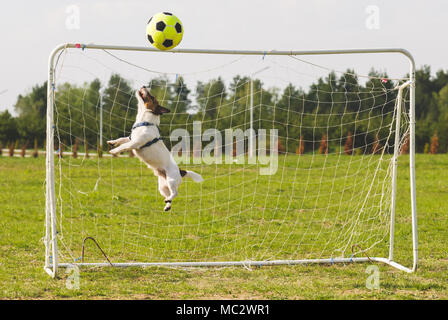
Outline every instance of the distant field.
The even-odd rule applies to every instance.
[[[331,256],[350,256],[354,244],[368,250],[369,255],[387,256],[388,228],[389,222],[386,208],[379,206],[384,193],[383,203],[388,204],[388,185],[381,182],[389,176],[387,157],[377,168],[377,156],[306,156],[279,157],[279,171],[274,176],[260,176],[256,165],[220,165],[185,166],[201,173],[206,180],[203,184],[184,183],[170,213],[162,213],[163,201],[157,190],[156,178],[134,158],[102,159],[74,159],[65,157],[56,170],[58,208],[59,232],[63,242],[61,246],[62,260],[69,262],[80,257],[82,239],[87,236],[95,236],[113,262],[140,261],[206,261],[274,259],[327,258]],[[417,198],[419,226],[420,268],[416,274],[407,274],[380,264],[380,290],[368,290],[365,285],[367,264],[324,266],[288,266],[253,268],[206,268],[172,269],[168,268],[82,269],[80,290],[68,290],[65,285],[66,274],[62,270],[60,279],[52,280],[43,270],[44,250],[42,239],[44,234],[45,180],[44,159],[0,157],[0,209],[1,215],[0,226],[0,298],[100,298],[151,298],[270,298],[274,299],[319,298],[448,298],[448,232],[448,155],[417,155]],[[408,267],[411,263],[409,179],[408,159],[404,156],[400,159],[397,207],[396,259]],[[105,261],[92,245],[88,244],[86,258],[90,262]]]

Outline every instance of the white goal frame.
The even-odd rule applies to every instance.
[[[54,96],[55,86],[54,82],[55,64],[55,59],[61,51],[74,48],[85,50],[110,50],[150,52],[164,54],[212,54],[235,55],[283,55],[296,56],[319,55],[364,54],[377,54],[394,53],[403,55],[409,60],[409,80],[400,86],[398,96],[396,128],[400,128],[401,93],[404,88],[409,87],[409,104],[410,148],[409,152],[410,160],[410,183],[412,228],[413,265],[409,268],[394,261],[394,241],[395,211],[397,180],[397,170],[399,150],[398,146],[400,137],[399,130],[396,130],[393,160],[391,206],[389,252],[389,257],[362,257],[294,260],[246,261],[200,262],[157,262],[113,263],[113,267],[152,266],[181,267],[218,266],[262,266],[308,264],[316,263],[325,264],[359,262],[381,262],[406,272],[416,272],[418,261],[418,244],[415,171],[415,63],[413,57],[407,50],[399,48],[368,49],[330,50],[291,51],[258,51],[234,50],[175,49],[168,51],[161,51],[154,48],[145,47],[86,44],[81,45],[72,43],[58,45],[49,55],[48,74],[46,141],[46,181],[45,244],[45,270],[51,277],[56,277],[59,268],[96,266],[110,266],[110,263],[59,263],[58,253],[55,182],[54,151],[54,134],[55,130],[54,117]]]

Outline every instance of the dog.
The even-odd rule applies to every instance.
[[[155,97],[150,94],[147,88],[144,86],[136,92],[136,97],[138,101],[138,107],[136,119],[129,137],[124,137],[114,140],[106,141],[110,146],[115,147],[109,153],[116,155],[130,150],[143,162],[151,169],[158,178],[159,190],[160,194],[164,197],[165,201],[164,211],[170,211],[173,199],[178,195],[178,189],[184,177],[188,177],[197,182],[203,182],[202,176],[192,171],[180,170],[168,149],[161,139],[159,127],[160,123],[160,116],[171,111],[160,105]]]

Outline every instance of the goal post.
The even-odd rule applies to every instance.
[[[130,267],[135,266],[203,267],[224,266],[259,266],[369,262],[384,263],[408,273],[417,270],[418,252],[415,169],[415,61],[407,50],[398,48],[333,50],[273,51],[182,49],[166,51],[142,47],[68,43],[57,46],[49,56],[46,136],[46,179],[45,244],[45,271],[54,278],[60,268],[98,266]],[[264,178],[259,165],[246,164],[241,168],[236,160],[226,166],[214,163],[209,169],[205,164],[193,166],[203,174],[209,184],[201,188],[185,182],[180,192],[182,211],[169,213],[151,213],[151,219],[166,219],[167,226],[151,220],[141,212],[148,200],[145,194],[123,200],[115,192],[120,176],[113,173],[116,169],[128,182],[147,174],[136,160],[131,164],[139,170],[131,173],[114,165],[115,159],[97,159],[98,175],[79,183],[95,183],[95,191],[81,199],[77,195],[87,193],[71,181],[78,178],[64,171],[82,167],[85,163],[72,162],[58,158],[55,150],[62,154],[62,140],[55,144],[62,132],[71,138],[66,147],[72,148],[77,124],[82,135],[98,135],[101,147],[104,139],[112,138],[103,132],[103,126],[108,126],[111,133],[114,125],[108,122],[113,115],[113,109],[104,114],[100,97],[101,129],[88,122],[84,104],[73,112],[81,113],[80,118],[70,113],[72,102],[60,101],[69,112],[61,116],[57,107],[58,65],[68,51],[87,52],[137,52],[155,55],[197,55],[256,56],[264,60],[272,56],[291,57],[382,54],[403,55],[409,62],[409,78],[397,80],[397,86],[378,91],[357,89],[351,92],[333,88],[335,81],[329,80],[329,92],[317,90],[314,105],[318,108],[328,102],[329,108],[323,113],[278,107],[276,102],[264,104],[263,89],[257,89],[256,76],[262,69],[248,73],[247,94],[241,98],[235,94],[228,111],[218,114],[224,107],[222,93],[220,106],[212,106],[212,116],[206,120],[211,130],[220,121],[233,121],[248,114],[237,126],[248,130],[248,154],[252,156],[263,147],[255,146],[254,128],[263,129],[263,125],[277,126],[275,113],[280,113],[292,124],[276,138],[267,139],[266,149],[276,146],[265,157],[278,154],[281,142],[287,144],[283,157],[279,162],[278,178]],[[397,262],[394,254],[398,169],[398,160],[406,135],[409,140],[410,203],[412,245],[412,266],[407,267]],[[108,242],[105,254],[112,252],[111,261],[84,262],[79,259],[80,242],[93,233],[102,235],[98,243]],[[353,125],[358,134],[352,132],[356,139],[364,139],[359,148],[364,153],[344,161],[343,148],[347,128]],[[105,189],[112,202],[106,213],[87,209],[97,197],[99,202],[107,196],[97,195]],[[120,213],[115,204],[122,201],[136,210],[119,217],[121,221],[114,220]],[[237,99],[247,99],[247,109],[236,115],[233,110]],[[388,250],[372,256],[366,250],[386,243]],[[388,112],[390,101],[378,102],[384,94],[394,96],[394,107]],[[111,176],[104,176],[99,161],[106,162]],[[191,114],[185,114],[185,127],[195,126],[190,122]],[[303,154],[303,144],[312,149],[307,159]],[[128,245],[136,254],[127,256],[124,249]],[[378,128],[371,128],[374,117],[380,119]],[[301,137],[304,126],[308,128],[311,135]],[[149,70],[113,56],[130,66]],[[299,147],[297,152],[291,151],[292,140]],[[364,180],[356,181],[356,174],[365,174]],[[231,194],[235,189],[242,188],[241,195]],[[70,223],[68,235],[63,232],[66,223]],[[60,125],[63,120],[71,123],[67,128]],[[308,103],[304,93],[299,103]],[[373,100],[364,110],[364,100]],[[192,201],[201,205],[190,210]],[[307,250],[316,250],[315,254],[302,254]],[[122,118],[126,125],[129,119],[127,113]],[[218,210],[223,204],[220,199],[224,199],[226,209]],[[264,108],[269,108],[269,116],[264,116]],[[61,259],[61,251],[71,257]],[[335,179],[342,181],[340,187],[335,185]],[[213,201],[212,208],[202,202]],[[290,130],[301,135],[291,137]],[[112,236],[122,227],[121,235]],[[188,220],[195,209],[195,219]],[[296,198],[295,189],[303,192]],[[210,94],[202,104],[208,105]],[[169,122],[168,132],[175,127]],[[226,188],[220,189],[218,184],[226,184]],[[55,113],[62,118],[55,122]],[[315,183],[315,190],[306,189]],[[378,138],[379,132],[384,133],[384,138]],[[331,101],[321,100],[321,94]],[[350,103],[357,108],[348,110]],[[84,151],[88,156],[88,142]],[[298,177],[300,170],[307,173]],[[238,177],[231,181],[235,171]],[[378,231],[378,237],[369,236]],[[284,73],[280,72],[275,76],[282,77]],[[369,139],[376,134],[375,142]],[[351,198],[345,205],[345,197]],[[176,199],[172,206],[176,211]],[[213,255],[220,247],[224,249]],[[68,218],[64,210],[70,211]],[[403,98],[406,90],[408,99]]]

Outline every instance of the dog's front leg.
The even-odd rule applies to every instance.
[[[123,152],[128,151],[132,149],[138,149],[140,146],[139,142],[129,141],[125,143],[114,149],[110,150],[110,153],[114,155],[117,155]]]
[[[123,137],[115,140],[111,140],[107,141],[108,144],[113,147],[117,147],[121,145],[130,141],[130,138],[128,137]]]

